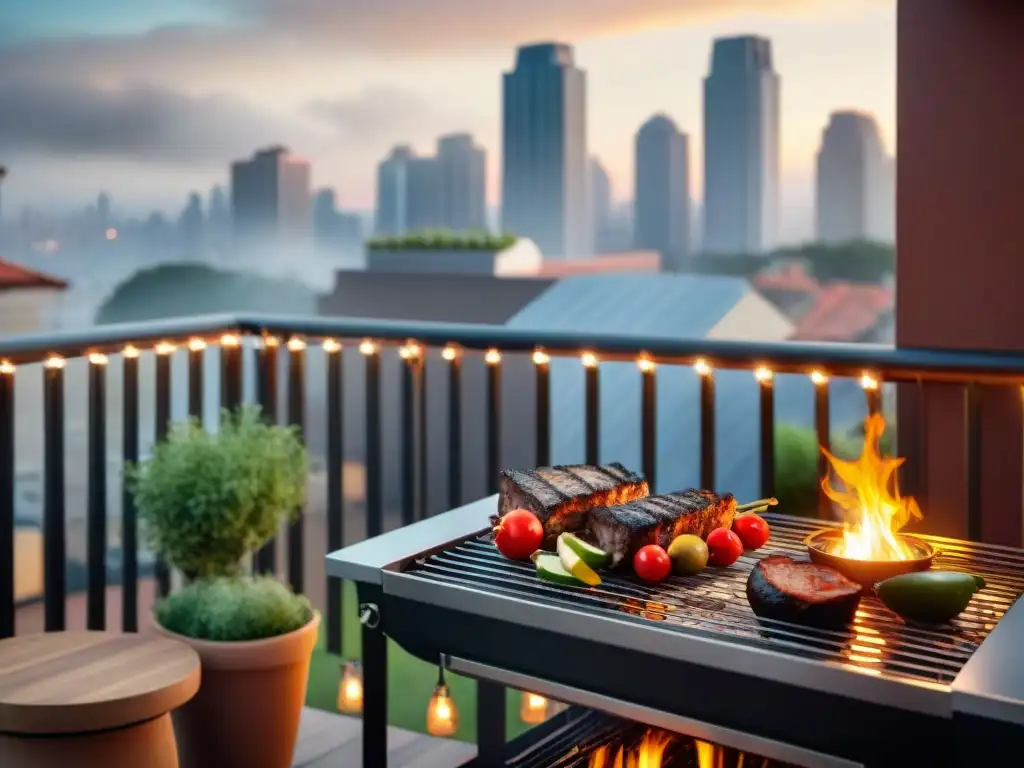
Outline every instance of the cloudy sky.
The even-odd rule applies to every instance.
[[[814,153],[829,111],[854,106],[874,113],[891,148],[895,121],[895,0],[346,0],[19,0],[0,3],[0,161],[11,169],[3,191],[6,211],[36,204],[81,205],[102,188],[110,190],[120,210],[133,213],[152,206],[177,207],[188,191],[224,181],[228,162],[267,142],[284,143],[313,161],[315,184],[335,186],[344,205],[360,208],[372,206],[374,165],[394,143],[407,142],[427,152],[439,133],[470,130],[489,151],[490,198],[497,199],[501,73],[512,65],[516,44],[554,39],[575,44],[578,64],[588,71],[589,148],[609,169],[618,198],[631,196],[633,132],[654,112],[667,112],[691,137],[695,195],[700,193],[701,78],[706,74],[711,38],[722,34],[759,33],[773,38],[777,71],[782,75],[784,229],[794,237],[809,227]]]

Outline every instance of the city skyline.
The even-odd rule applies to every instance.
[[[251,67],[251,53],[260,25],[243,34],[225,21],[201,17],[200,8],[239,8],[222,0],[195,0],[179,9],[166,2],[128,13],[117,0],[102,0],[109,13],[59,15],[59,30],[24,13],[0,26],[0,88],[9,104],[35,106],[30,114],[0,116],[0,153],[13,172],[4,192],[12,211],[34,201],[69,205],[92,196],[97,188],[110,189],[115,199],[149,207],[178,206],[186,191],[224,182],[226,162],[259,146],[281,142],[314,161],[314,185],[335,187],[344,208],[372,208],[376,163],[393,144],[407,142],[420,151],[429,151],[435,135],[471,131],[489,155],[488,200],[497,202],[500,162],[500,76],[511,66],[516,44],[544,38],[572,43],[579,66],[588,72],[588,151],[607,167],[617,201],[627,197],[633,172],[632,138],[638,126],[654,113],[667,112],[694,141],[692,156],[701,157],[700,79],[706,74],[712,37],[753,32],[773,38],[777,69],[786,82],[782,107],[782,178],[783,238],[813,231],[813,170],[818,138],[830,112],[848,107],[874,112],[891,149],[894,124],[894,13],[892,0],[794,0],[766,5],[747,1],[668,3],[646,0],[627,9],[565,0],[555,8],[518,7],[487,14],[467,14],[462,0],[432,4],[430,20],[414,6],[383,5],[378,12],[337,3],[316,26],[307,24],[312,5],[299,1],[287,25],[271,42],[275,67]],[[690,190],[698,200],[703,169],[694,165]],[[149,107],[148,122],[131,122],[140,104]],[[186,26],[146,36],[146,30],[176,22]],[[320,32],[330,31],[346,46],[327,45]],[[429,30],[447,22],[451,29],[434,39]],[[38,125],[43,119],[61,123],[60,129]],[[54,12],[60,0],[46,0],[43,6]],[[76,88],[93,97],[87,106]]]

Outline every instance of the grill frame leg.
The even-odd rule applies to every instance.
[[[478,765],[482,768],[499,768],[503,765],[506,743],[506,688],[500,685],[480,680],[477,684],[477,733]]]
[[[363,681],[362,768],[386,768],[388,764],[388,709],[387,694],[388,684],[387,639],[380,622],[379,604],[382,591],[378,586],[359,585],[357,589],[360,605]]]

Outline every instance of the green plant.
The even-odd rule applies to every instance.
[[[240,575],[242,558],[275,535],[282,520],[290,519],[306,499],[307,454],[296,429],[267,424],[256,406],[246,406],[233,413],[224,410],[218,433],[205,432],[197,420],[173,426],[167,438],[155,447],[151,460],[127,469],[127,482],[143,525],[143,536],[153,551],[188,580]]]
[[[192,638],[226,642],[255,640],[278,636],[301,629],[313,618],[313,611],[307,598],[292,593],[285,585],[270,577],[238,577],[201,580],[188,585],[156,604],[156,617],[161,626],[172,632]]]

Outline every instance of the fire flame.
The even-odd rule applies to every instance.
[[[826,495],[842,510],[846,523],[842,543],[834,549],[834,554],[853,559],[880,561],[913,559],[915,551],[895,534],[909,522],[921,518],[922,514],[913,497],[902,497],[899,492],[896,471],[906,459],[882,457],[878,444],[887,424],[881,414],[876,413],[866,418],[864,447],[859,458],[854,461],[841,460],[822,448],[832,470],[842,483],[842,489],[833,486],[830,472],[822,481],[822,487]]]
[[[664,753],[673,740],[674,735],[669,732],[651,729],[646,732],[638,746],[634,749],[621,745],[613,752],[612,746],[606,745],[592,753],[587,768],[661,768]]]

